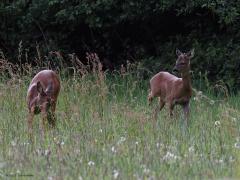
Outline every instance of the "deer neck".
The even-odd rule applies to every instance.
[[[191,90],[192,86],[191,88],[191,76],[189,71],[181,73],[183,85],[183,89],[187,90]]]

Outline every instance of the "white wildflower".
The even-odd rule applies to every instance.
[[[234,147],[238,149],[240,149],[240,142],[238,142],[234,144]]]
[[[137,141],[136,140],[135,145],[138,145],[140,143]]]
[[[176,160],[178,157],[172,153],[171,152],[167,152],[165,156],[163,158],[164,161],[169,161]]]
[[[150,169],[149,169],[145,167],[143,170],[143,173],[148,174],[150,173]]]
[[[216,102],[213,100],[212,100],[210,101],[210,105],[212,105]]]
[[[164,144],[160,143],[156,143],[156,147],[159,148],[164,147]]]
[[[236,122],[237,120],[234,116],[232,119],[232,122]]]
[[[23,142],[23,145],[26,146],[30,144],[29,142]]]
[[[193,153],[195,151],[194,146],[190,146],[188,149],[189,153]]]
[[[15,141],[11,141],[11,144],[12,146],[16,146],[16,142]]]
[[[113,146],[112,145],[111,150],[114,154],[115,153],[117,152],[116,148]]]
[[[60,144],[62,146],[65,144],[63,140]]]
[[[124,142],[126,139],[125,137],[120,137],[120,139],[117,143],[118,145]]]
[[[240,141],[240,137],[236,137],[236,141],[239,142]]]
[[[48,180],[53,180],[54,178],[52,176],[48,176]]]
[[[50,149],[46,149],[44,152],[45,157],[46,156],[49,156],[51,153]]]
[[[102,133],[104,131],[101,129],[99,129],[99,132]]]
[[[199,101],[199,97],[194,97],[193,100],[195,101]]]
[[[217,127],[220,126],[221,122],[220,124],[220,121],[215,121],[214,125]]]
[[[225,161],[223,159],[219,159],[215,161],[217,164],[221,164]]]
[[[113,175],[114,179],[117,179],[119,175],[119,170],[118,172],[115,168],[113,171]]]
[[[229,158],[229,162],[234,162],[235,160],[233,156],[230,156]]]
[[[95,164],[95,162],[91,161],[89,161],[88,164],[88,166],[94,166]]]

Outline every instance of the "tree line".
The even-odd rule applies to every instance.
[[[215,82],[222,80],[231,87],[238,88],[240,84],[240,55],[240,45],[239,41],[240,31],[239,12],[240,14],[240,0],[233,1],[219,0],[210,1],[208,0],[185,0],[181,1],[173,0],[131,0],[127,1],[117,0],[95,0],[91,1],[87,0],[74,0],[70,1],[66,0],[6,0],[0,2],[0,48],[3,53],[8,56],[10,61],[17,63],[16,59],[19,49],[19,43],[23,51],[28,53],[30,61],[33,61],[36,54],[36,46],[40,49],[42,53],[48,56],[50,51],[59,51],[63,54],[76,53],[80,58],[84,57],[86,52],[94,52],[98,54],[105,68],[109,69],[113,69],[120,66],[127,61],[134,62],[140,62],[148,69],[155,72],[162,70],[171,70],[176,59],[175,52],[176,47],[185,52],[195,47],[196,56],[192,61],[192,68],[195,75],[200,73],[205,74],[210,81]]]

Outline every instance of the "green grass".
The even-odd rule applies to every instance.
[[[30,78],[22,78],[22,80],[5,80],[0,83],[0,177],[4,179],[10,178],[29,179],[114,179],[204,179],[239,178],[240,165],[238,161],[240,149],[234,146],[240,145],[240,109],[240,96],[231,97],[225,101],[216,101],[211,105],[205,99],[191,100],[191,111],[189,128],[185,127],[182,113],[180,107],[175,108],[174,118],[170,119],[166,108],[158,114],[157,126],[153,126],[152,112],[157,104],[156,99],[151,107],[147,105],[148,82],[135,78],[133,74],[122,77],[118,75],[109,75],[105,77],[87,75],[81,78],[62,79],[62,86],[56,111],[57,119],[57,128],[53,130],[48,130],[44,142],[40,141],[39,123],[41,119],[39,115],[34,117],[34,143],[29,143],[27,129],[27,120],[26,93]]]

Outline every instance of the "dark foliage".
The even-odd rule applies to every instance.
[[[147,68],[155,72],[162,70],[171,70],[176,58],[174,49],[179,48],[185,51],[195,47],[195,57],[192,62],[192,68],[195,75],[206,72],[208,77],[212,82],[216,82],[221,79],[232,87],[238,87],[240,82],[239,80],[240,74],[239,45],[240,27],[239,15],[240,9],[240,1],[236,0],[234,1],[218,0],[213,1],[203,0],[186,0],[182,1],[172,0],[148,0],[150,1],[136,0],[123,1],[117,0],[95,0],[91,1],[87,0],[76,1],[60,0],[6,0],[0,2],[0,18],[1,22],[0,39],[0,47],[3,52],[14,59],[14,54],[17,54],[19,43],[22,42],[22,48],[32,60],[36,51],[36,45],[47,56],[50,51],[60,51],[64,54],[75,53],[80,57],[84,57],[86,52],[94,52],[98,53],[106,68],[112,68],[119,66],[127,60],[134,61],[142,61]]]

